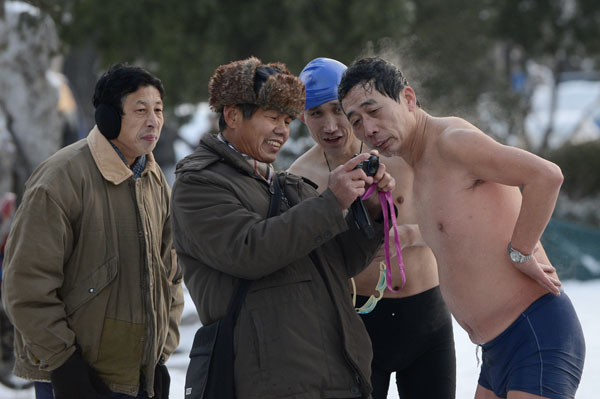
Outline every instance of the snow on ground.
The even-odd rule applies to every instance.
[[[577,395],[577,399],[596,399],[600,390],[600,329],[600,313],[597,308],[600,301],[600,279],[586,282],[576,281],[565,281],[563,287],[571,299],[577,311],[584,330],[587,348],[586,361],[582,381]],[[184,399],[184,393],[185,373],[188,361],[188,355],[192,342],[194,334],[199,325],[193,304],[188,295],[181,328],[182,334],[181,343],[177,351],[171,358],[167,364],[171,374],[171,399]],[[474,397],[479,371],[475,352],[476,346],[470,342],[466,333],[455,323],[454,327],[457,361],[457,399],[468,399]],[[0,386],[0,399],[34,399],[34,394],[32,389],[20,392],[11,390]],[[388,395],[390,399],[399,399],[393,381]]]

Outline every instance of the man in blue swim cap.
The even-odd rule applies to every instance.
[[[304,171],[313,174],[318,172],[321,187],[326,187],[323,181],[329,174],[329,169],[333,170],[337,166],[344,163],[355,154],[361,153],[361,142],[353,136],[351,127],[337,100],[337,86],[347,66],[335,60],[321,57],[315,59],[308,63],[299,76],[306,86],[306,96],[305,109],[300,118],[307,126],[313,138],[317,144],[300,157],[293,165],[292,171],[302,176]]]
[[[412,191],[413,171],[401,157],[379,157],[396,181],[396,186],[393,192],[406,275],[406,284],[398,293],[385,289],[382,300],[376,301],[380,294],[375,292],[380,276],[380,264],[385,260],[385,249],[381,248],[369,266],[360,274],[354,277],[357,296],[356,306],[371,338],[373,352],[372,373],[373,399],[386,398],[391,374],[395,371],[399,395],[403,398],[455,398],[455,355],[451,316],[440,294],[436,261],[429,247],[425,246],[415,221],[415,210]],[[316,58],[307,64],[299,76],[306,86],[305,109],[300,118],[307,126],[316,144],[296,160],[288,171],[308,178],[316,183],[320,192],[326,190],[330,171],[345,163],[356,154],[368,151],[353,133],[352,127],[338,102],[337,87],[346,68],[344,64],[330,58]],[[391,260],[392,272],[392,284],[396,290],[401,284],[401,278],[395,257]]]

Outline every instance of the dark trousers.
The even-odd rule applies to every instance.
[[[451,316],[441,296],[439,286],[410,297],[394,299],[383,298],[371,313],[360,315],[372,340],[373,356],[371,381],[373,388],[372,395],[374,399],[383,399],[387,396],[391,373],[395,372],[398,391],[402,399],[440,398],[451,399],[455,398],[455,379],[456,372],[454,342]],[[367,298],[357,298],[357,306],[361,305]]]
[[[36,399],[54,399],[54,397],[51,384],[47,382],[35,382],[34,385],[35,389]],[[149,399],[146,392],[141,388],[137,396],[135,397],[120,393],[112,393],[109,399]]]

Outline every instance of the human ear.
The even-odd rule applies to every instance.
[[[238,107],[234,105],[226,105],[224,108],[223,112],[223,116],[226,123],[228,127],[232,128],[236,128],[241,118],[240,111]]]
[[[408,110],[412,111],[418,108],[417,102],[416,95],[413,89],[409,86],[405,86],[402,90],[401,95],[407,102]]]

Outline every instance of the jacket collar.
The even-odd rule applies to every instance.
[[[179,162],[176,168],[176,174],[192,171],[199,171],[220,160],[224,160],[237,169],[249,175],[254,175],[254,171],[239,152],[231,148],[225,143],[219,140],[216,136],[211,133],[205,133],[200,140],[200,145],[195,152],[189,155]]]
[[[93,158],[99,170],[105,179],[116,185],[120,184],[128,178],[134,175],[130,168],[126,166],[117,153],[112,147],[110,143],[100,132],[96,125],[87,136],[87,141]],[[151,172],[159,184],[162,184],[157,164],[152,153],[146,155],[146,167],[142,175]]]

